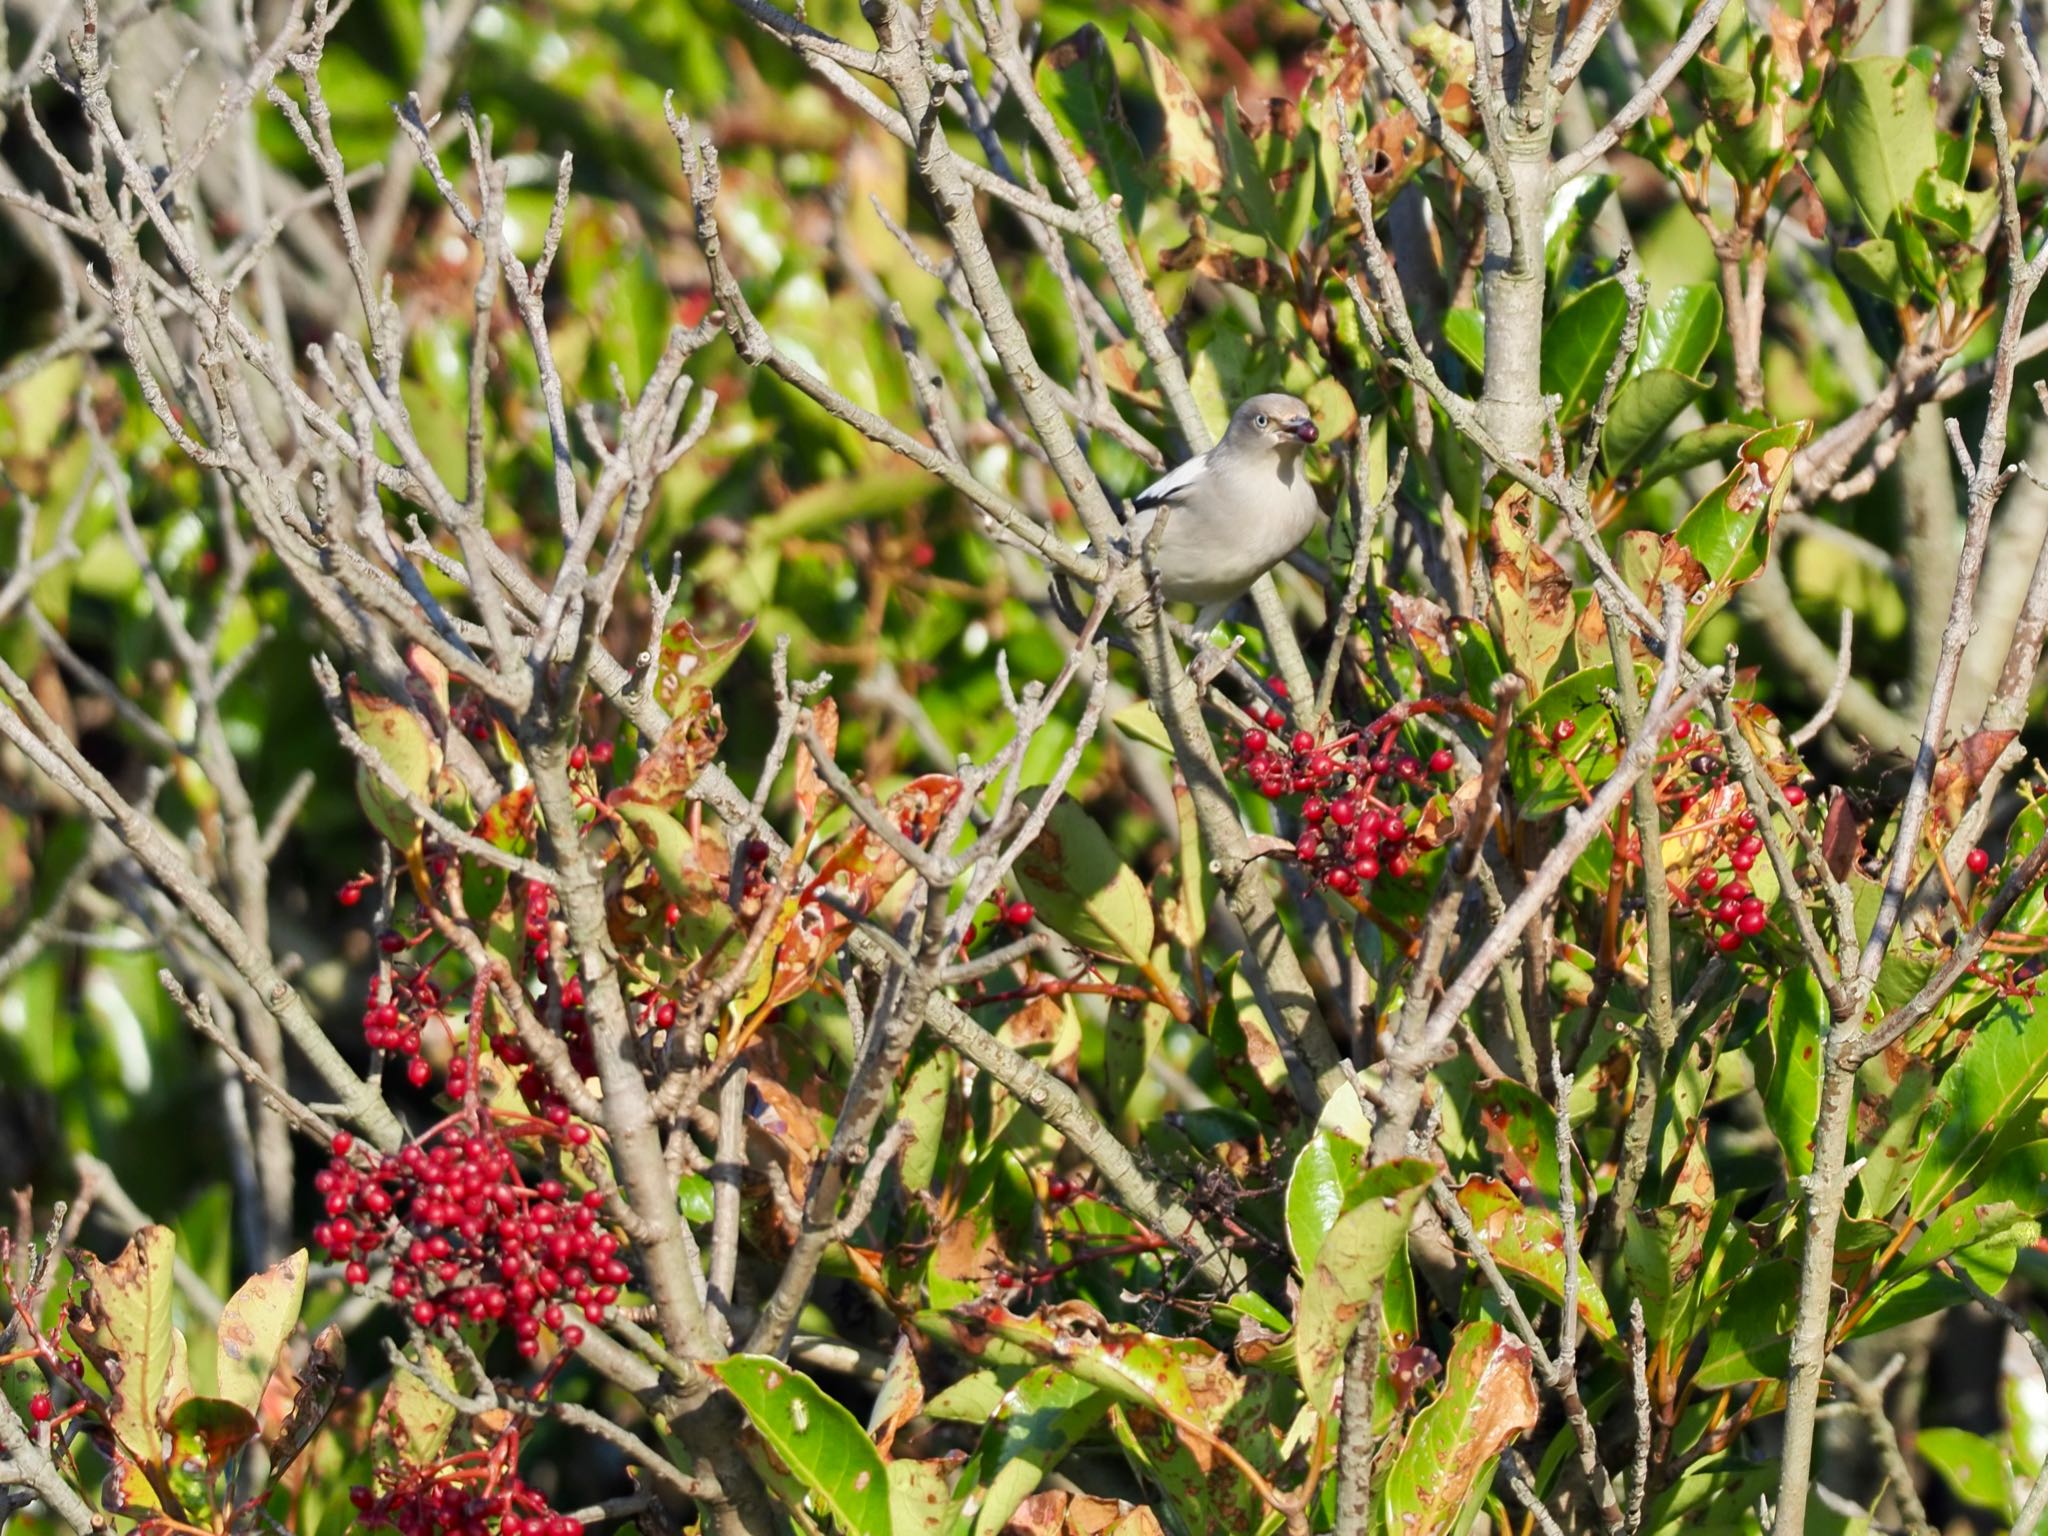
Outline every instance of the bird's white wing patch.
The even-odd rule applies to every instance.
[[[1190,459],[1139,492],[1133,499],[1133,506],[1141,510],[1161,505],[1184,493],[1198,481],[1206,467],[1207,454],[1202,454]]]

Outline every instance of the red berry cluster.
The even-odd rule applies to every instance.
[[[366,1527],[389,1527],[406,1536],[582,1536],[583,1524],[571,1516],[554,1512],[545,1499],[515,1474],[480,1474],[478,1469],[442,1465],[404,1481],[380,1498],[368,1487],[351,1488],[350,1498]]]
[[[431,1077],[431,1065],[421,1056],[423,1030],[438,1021],[443,1000],[439,987],[425,971],[409,973],[393,968],[387,994],[382,977],[371,976],[362,1021],[365,1044],[374,1050],[391,1052],[406,1059],[406,1077],[416,1087],[424,1087]],[[380,946],[388,955],[404,949],[403,936],[389,931],[380,937]]]
[[[1661,759],[1662,769],[1657,785],[1660,800],[1669,799],[1680,818],[1702,805],[1728,808],[1694,828],[1709,838],[1700,863],[1687,880],[1672,887],[1672,904],[1679,913],[1698,915],[1711,942],[1722,954],[1735,954],[1749,940],[1762,934],[1768,925],[1766,903],[1757,896],[1746,878],[1765,851],[1756,813],[1745,805],[1716,739],[1704,734],[1695,742],[1693,721],[1681,720],[1670,731],[1674,749]],[[1806,802],[1805,790],[1794,782],[1783,789],[1786,800],[1795,809]]]
[[[372,1162],[357,1156],[353,1139],[344,1132],[334,1139],[332,1161],[314,1178],[328,1218],[313,1229],[313,1240],[344,1266],[350,1285],[369,1283],[368,1256],[389,1245],[392,1270],[389,1291],[419,1327],[451,1330],[463,1322],[508,1322],[522,1356],[534,1356],[543,1325],[572,1347],[581,1341],[582,1329],[566,1320],[564,1303],[578,1305],[587,1321],[601,1324],[630,1275],[615,1237],[597,1226],[603,1196],[594,1190],[577,1200],[552,1176],[528,1185],[509,1146],[493,1125],[447,1123],[429,1140]]]
[[[1407,813],[1437,792],[1432,781],[1450,772],[1456,762],[1452,752],[1441,748],[1426,759],[1397,749],[1392,728],[1381,733],[1376,744],[1367,735],[1351,730],[1325,745],[1310,731],[1298,730],[1283,743],[1278,735],[1287,722],[1278,708],[1263,714],[1264,728],[1245,731],[1235,765],[1266,798],[1276,800],[1293,793],[1305,796],[1299,812],[1303,827],[1296,841],[1296,856],[1315,879],[1343,897],[1364,890],[1383,875],[1399,879],[1411,870],[1416,820]]]

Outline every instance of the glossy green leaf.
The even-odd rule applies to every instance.
[[[1680,285],[1644,315],[1638,349],[1631,368],[1636,374],[1665,369],[1689,377],[1700,377],[1723,333],[1725,313],[1720,291],[1713,284]]]
[[[1779,1259],[1757,1266],[1733,1286],[1725,1301],[1714,1309],[1707,1345],[1694,1380],[1700,1389],[1716,1389],[1785,1374],[1789,1352],[1788,1333],[1796,1301],[1799,1265],[1791,1259]]]
[[[1147,178],[1143,157],[1125,114],[1110,44],[1098,28],[1089,23],[1048,48],[1038,61],[1035,78],[1042,98],[1073,144],[1079,147],[1104,196],[1118,193],[1125,201],[1124,215],[1135,229],[1141,221]]]
[[[816,1512],[832,1521],[843,1536],[892,1536],[890,1481],[880,1453],[850,1412],[803,1374],[771,1356],[738,1355],[704,1367],[732,1391],[765,1444],[808,1492]]]
[[[1319,1129],[1298,1155],[1288,1181],[1285,1203],[1285,1219],[1289,1243],[1297,1265],[1305,1274],[1314,1264],[1322,1242],[1338,1218],[1356,1202],[1355,1192],[1363,1180],[1369,1159],[1368,1149],[1360,1142],[1335,1130]]]
[[[1891,240],[1874,237],[1853,246],[1837,247],[1833,257],[1836,271],[1843,281],[1895,306],[1904,304],[1911,298],[1912,288],[1899,257],[1898,246]]]
[[[2010,1459],[2006,1452],[1986,1438],[1960,1428],[1937,1426],[1920,1429],[1915,1441],[1916,1449],[1959,1500],[2010,1521],[2015,1511],[2014,1493],[2008,1471]]]
[[[1821,1080],[1823,1040],[1829,1015],[1818,979],[1805,967],[1794,967],[1772,990],[1765,1029],[1751,1041],[1750,1053],[1757,1066],[1765,1116],[1794,1178],[1812,1172]]]
[[[1544,328],[1541,382],[1544,393],[1560,396],[1559,421],[1568,427],[1589,407],[1601,390],[1627,318],[1628,298],[1618,279],[1607,279],[1588,287],[1565,302]]]
[[[1737,423],[1716,423],[1688,431],[1669,443],[1644,466],[1637,479],[1638,486],[1642,488],[1701,465],[1723,461],[1749,438],[1752,429]]]
[[[1712,379],[1695,379],[1670,369],[1655,369],[1631,375],[1617,391],[1600,445],[1603,463],[1610,473],[1620,474],[1646,455],[1666,430],[1711,387]]]
[[[1939,1080],[1929,1118],[1938,1123],[1912,1186],[1909,1207],[1915,1219],[1922,1219],[1970,1177],[2001,1137],[2011,1135],[2020,1110],[2048,1074],[2048,1007],[2025,999],[1997,1000],[1978,1017],[1967,1044]]]
[[[1593,172],[1572,178],[1553,193],[1544,221],[1545,262],[1550,290],[1561,289],[1586,230],[1618,187],[1619,177],[1611,172]]]
[[[1696,599],[1687,619],[1688,633],[1695,633],[1731,590],[1752,578],[1762,565],[1781,504],[1789,488],[1791,456],[1809,435],[1810,423],[1797,422],[1755,433],[1743,443],[1735,468],[1687,514],[1673,534],[1678,545],[1697,560],[1707,576],[1706,600]]]
[[[1484,318],[1477,309],[1457,308],[1445,312],[1441,324],[1445,342],[1475,373],[1483,372],[1485,361]]]
[[[265,1384],[298,1320],[307,1272],[307,1252],[302,1249],[246,1281],[224,1307],[217,1328],[216,1395],[253,1412],[259,1406]]]
[[[1150,962],[1154,941],[1154,917],[1145,885],[1119,856],[1099,826],[1078,803],[1062,795],[1040,833],[1014,865],[1018,880],[1042,922],[1077,945],[1142,965]],[[1045,790],[1033,788],[1021,798],[1035,808]]]

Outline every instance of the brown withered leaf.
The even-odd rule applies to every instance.
[[[839,845],[798,899],[791,903],[776,950],[775,979],[765,1006],[773,1008],[807,991],[822,965],[846,940],[855,917],[871,913],[906,870],[903,858],[864,826],[859,826]],[[962,792],[961,781],[947,774],[927,774],[910,782],[890,797],[884,808],[905,840],[923,846],[935,835]],[[833,899],[829,904],[822,898],[829,892]]]
[[[313,1339],[305,1363],[299,1368],[297,1392],[270,1447],[272,1481],[280,1479],[305,1449],[326,1418],[340,1386],[345,1365],[346,1347],[340,1327],[330,1323]]]
[[[806,745],[800,740],[796,747],[793,792],[804,826],[816,825],[819,804],[830,794]],[[839,716],[836,703],[828,697],[819,701],[811,710],[814,733],[828,754],[835,752],[839,733]]]
[[[869,1418],[869,1430],[884,1458],[892,1455],[896,1436],[922,1413],[926,1398],[917,1358],[909,1333],[899,1335]]]
[[[1408,595],[1396,590],[1390,590],[1383,594],[1387,610],[1396,625],[1428,659],[1439,659],[1449,652],[1452,642],[1453,619],[1448,609],[1428,598]]]
[[[1846,879],[1860,857],[1862,850],[1863,824],[1849,795],[1838,791],[1832,797],[1825,821],[1821,841],[1823,861],[1836,880]]]
[[[1524,488],[1516,487],[1499,496],[1494,503],[1492,576],[1503,644],[1511,663],[1535,690],[1541,688],[1559,658],[1576,622],[1571,579],[1535,536],[1529,521],[1533,513],[1532,499]]]
[[[1971,800],[2017,732],[2009,730],[1986,730],[1976,732],[1965,738],[1943,755],[1936,765],[1930,787],[1933,814],[1944,828],[1959,826]]]
[[[1062,1490],[1045,1490],[1029,1496],[1022,1501],[1001,1529],[1000,1536],[1060,1536],[1066,1526],[1066,1516],[1070,1495]]]

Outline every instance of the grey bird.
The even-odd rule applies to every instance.
[[[1154,553],[1159,591],[1166,600],[1200,604],[1199,631],[1210,629],[1232,602],[1305,540],[1322,514],[1304,465],[1305,451],[1319,436],[1306,403],[1282,392],[1252,396],[1237,407],[1220,442],[1149,485],[1133,499],[1134,514],[1127,526],[1131,554],[1139,558],[1163,509],[1168,516]]]

